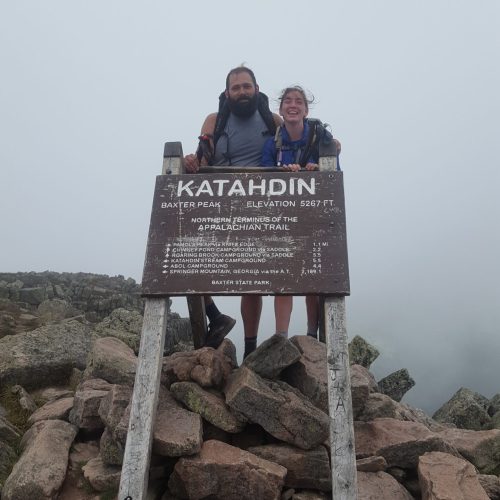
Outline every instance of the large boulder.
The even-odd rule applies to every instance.
[[[233,410],[245,416],[249,421],[259,424],[268,432],[276,438],[304,449],[312,449],[325,441],[329,434],[329,418],[325,413],[314,406],[298,391],[284,382],[268,380],[260,377],[246,367],[241,367],[232,374],[225,388],[226,402]]]
[[[301,357],[299,350],[286,338],[281,335],[274,335],[265,341],[253,352],[244,360],[243,365],[247,367],[262,377],[272,379],[276,379],[284,369],[298,361]]]
[[[232,360],[221,351],[209,347],[205,347],[195,351],[183,352],[177,352],[163,359],[161,383],[168,389],[172,383],[182,381],[191,381],[195,382],[202,387],[212,387],[219,388],[223,386],[233,368]]]
[[[364,367],[362,365],[352,364],[350,367],[350,374],[352,401],[353,413],[354,419],[361,419],[360,415],[365,411],[365,407],[369,398],[374,392],[378,391],[378,387],[372,374]]]
[[[301,355],[299,360],[284,371],[283,370],[282,379],[292,386],[299,390],[318,408],[328,414],[327,362],[326,353],[326,345],[309,336],[294,336],[289,341],[296,346]]]
[[[121,467],[110,465],[103,462],[100,456],[99,456],[88,461],[82,468],[85,479],[89,482],[94,489],[100,492],[118,489],[121,475]]]
[[[415,382],[410,375],[407,369],[405,368],[394,372],[378,381],[378,385],[380,392],[387,395],[397,402],[401,401],[406,392],[408,392],[415,384]]]
[[[222,395],[206,391],[193,382],[178,382],[171,385],[170,390],[173,396],[180,402],[190,410],[201,415],[202,418],[218,428],[230,433],[237,433],[242,431],[245,426],[246,422],[234,415],[226,404]]]
[[[87,356],[91,346],[91,332],[90,328],[76,321],[70,321],[63,324],[45,326],[32,331],[2,338],[0,340],[0,386],[19,384],[28,388],[35,388],[63,382],[68,380],[74,368],[85,369]]]
[[[437,434],[459,451],[462,456],[476,466],[479,471],[483,474],[500,474],[500,430],[496,429],[481,431],[475,431],[460,429],[454,429],[450,428],[440,432]]]
[[[491,420],[488,410],[490,404],[488,399],[477,393],[466,388],[460,388],[452,397],[452,398],[434,413],[433,417],[436,421],[441,422],[451,423],[462,429],[481,430],[484,426],[489,424]]]
[[[357,335],[351,340],[348,346],[349,354],[349,359],[351,364],[357,364],[369,369],[371,365],[376,359],[379,355],[379,351],[373,346],[367,342],[361,337]]]
[[[103,338],[98,338],[94,343],[84,374],[84,379],[101,378],[112,384],[116,384],[133,385],[137,366],[137,359],[132,349],[123,342],[116,338],[112,337],[105,337]]]
[[[2,499],[7,500],[35,499],[40,500],[56,498],[65,478],[68,464],[68,458],[70,447],[77,432],[77,428],[66,422],[55,420],[37,422],[24,436],[21,445],[23,449],[22,454],[5,483],[2,492]]]
[[[143,319],[142,315],[137,311],[132,311],[121,308],[113,310],[111,314],[94,327],[94,332],[100,337],[113,337],[117,338],[133,349],[135,353],[138,353]]]
[[[202,433],[203,429],[201,416],[181,407],[168,390],[160,386],[159,402],[154,426],[153,439],[153,451],[157,454],[162,456],[175,457],[187,455],[192,455],[200,451],[202,443]]]
[[[422,500],[489,500],[489,498],[479,481],[478,476],[472,464],[460,458],[445,453],[437,452],[426,453],[419,458],[418,471],[419,478],[422,494]]]
[[[183,457],[176,464],[169,481],[169,489],[179,497],[192,499],[217,498],[228,500],[278,500],[281,495],[281,491],[287,471],[284,467],[258,457],[251,453],[218,441],[211,440],[205,442],[199,454],[192,457]]]
[[[393,477],[387,473],[382,471],[374,473],[370,472],[361,472],[357,472],[358,500],[413,500],[412,495]]]
[[[67,397],[65,398],[57,399],[53,401],[50,401],[35,411],[28,419],[28,423],[32,425],[36,422],[44,420],[63,420],[67,421],[71,410],[73,407],[74,397]]]
[[[320,446],[311,450],[303,450],[289,445],[281,444],[271,444],[267,445],[250,447],[248,451],[262,458],[281,465],[287,469],[287,474],[285,480],[285,487],[295,488],[316,489],[323,491],[331,491],[331,474],[330,463],[327,451],[324,446]]]
[[[355,447],[357,458],[379,455],[385,458],[389,467],[395,466],[410,469],[417,467],[418,457],[428,451],[444,451],[458,456],[458,451],[443,438],[432,432],[426,427],[420,423],[403,421],[389,418],[380,418],[370,422],[362,422],[358,421],[354,423],[355,437]]]

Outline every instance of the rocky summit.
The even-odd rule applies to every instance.
[[[142,303],[139,287],[131,280],[86,274],[46,273],[0,274],[0,497],[5,500],[91,500],[116,498],[121,473],[142,323]],[[264,342],[238,367],[233,344],[226,338],[216,351],[209,347],[192,350],[189,321],[169,312],[158,407],[154,427],[148,498],[158,500],[191,499],[310,499],[331,499],[328,399],[325,345],[308,336],[296,336],[289,340],[274,336]],[[349,345],[359,500],[452,500],[500,499],[500,394],[490,400],[466,388],[462,388],[431,417],[400,401],[415,382],[404,368],[377,382],[369,370],[379,351],[356,336]]]

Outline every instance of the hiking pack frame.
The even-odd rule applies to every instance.
[[[167,319],[169,296],[146,298],[137,369],[131,405],[130,417],[118,496],[118,500],[145,500],[147,492],[154,425],[159,392]],[[355,456],[353,419],[344,295],[321,296],[320,305],[325,314],[320,314],[320,340],[326,342],[327,354],[328,397],[330,428],[330,443],[332,494],[333,500],[357,500],[356,460]],[[187,299],[195,349],[203,346],[207,328],[204,299],[202,295],[188,295]],[[165,146],[162,175],[170,174],[179,175],[184,173],[182,147],[180,142],[167,142]],[[334,143],[321,147],[319,165],[320,171],[337,171],[336,147]],[[217,172],[269,172],[270,168],[258,167],[227,168],[223,167],[205,167],[202,173]]]

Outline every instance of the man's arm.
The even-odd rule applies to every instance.
[[[217,113],[212,113],[207,116],[202,126],[200,135],[206,135],[213,136],[217,115]],[[196,154],[189,154],[184,157],[185,168],[187,173],[196,173],[200,166],[200,162],[199,162]],[[215,146],[211,142],[212,147]],[[202,161],[203,164],[203,158]]]

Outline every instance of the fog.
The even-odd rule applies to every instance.
[[[280,88],[299,83],[316,96],[310,114],[329,123],[342,144],[341,164],[345,181],[351,296],[347,298],[348,336],[361,335],[382,352],[372,369],[378,379],[405,366],[417,383],[403,400],[432,413],[463,385],[488,397],[500,392],[498,360],[500,350],[499,177],[500,83],[500,4],[495,0],[404,3],[395,0],[344,2],[257,1],[243,8],[225,0],[217,3],[146,1],[73,2],[29,0],[3,4],[0,10],[0,57],[2,72],[0,91],[1,272],[31,271],[90,272],[141,278],[155,176],[160,173],[164,141],[182,141],[185,153],[194,151],[202,120],[215,109],[229,69],[244,62],[255,71],[260,88],[272,99],[274,110]],[[296,298],[290,334],[305,334],[303,298]],[[273,333],[272,297],[266,298],[260,341]],[[240,319],[238,298],[220,298],[220,309]],[[242,329],[240,320],[230,336],[242,353]],[[174,310],[185,314],[185,299],[174,299]]]

